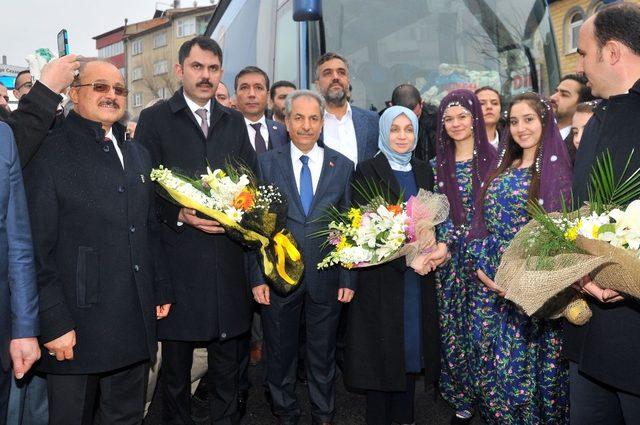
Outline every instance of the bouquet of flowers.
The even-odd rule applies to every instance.
[[[298,283],[303,273],[303,263],[294,238],[284,227],[287,211],[287,204],[278,188],[272,185],[258,185],[251,171],[243,167],[234,168],[230,164],[223,169],[209,170],[198,179],[191,179],[162,166],[152,170],[150,177],[152,181],[156,181],[168,194],[172,200],[181,206],[194,209],[219,222],[229,237],[252,249],[258,249],[260,253],[258,256],[264,275],[275,290],[282,294],[289,293]]]
[[[553,318],[563,315],[572,323],[580,325],[586,323],[592,314],[585,300],[569,287],[588,274],[599,287],[611,289],[640,299],[640,214],[640,169],[624,180],[615,178],[610,153],[606,154],[598,160],[591,176],[591,189],[587,205],[577,211],[547,214],[540,206],[531,204],[529,208],[533,219],[519,231],[505,252],[495,278],[496,284],[505,291],[505,297],[520,305],[527,314]],[[626,175],[630,157],[621,176]]]
[[[355,187],[368,203],[351,208],[348,212],[342,213],[334,208],[328,212],[328,228],[317,235],[327,237],[326,242],[335,248],[318,264],[319,270],[337,264],[349,268],[355,268],[371,266],[385,263],[406,255],[406,264],[419,269],[419,256],[427,254],[435,242],[435,226],[448,218],[449,204],[445,195],[437,194],[420,189],[417,195],[411,197],[406,203],[398,202],[393,203],[386,200],[379,189],[369,183],[368,187]]]

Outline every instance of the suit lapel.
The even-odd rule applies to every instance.
[[[335,151],[328,149],[325,146],[324,153],[323,164],[317,187],[313,199],[312,204],[310,208],[309,215],[313,213],[315,207],[318,201],[323,195],[330,183],[335,173],[335,165],[338,160],[338,156]],[[343,183],[348,184],[348,181]]]
[[[210,123],[207,138],[208,140],[212,136],[213,130],[216,124],[222,117],[226,113],[222,109],[218,102],[212,99],[210,105]]]
[[[304,220],[305,214],[301,202],[298,189],[296,185],[296,180],[294,174],[291,157],[290,145],[287,144],[278,149],[278,153],[275,157],[279,168],[288,186],[287,190],[290,195],[288,201],[290,205],[293,204],[298,211],[298,213]]]
[[[359,111],[355,108],[352,107],[352,119],[356,138],[357,146],[358,160],[360,161],[365,158],[366,158],[366,154],[365,150],[366,146],[366,134],[367,128],[364,124],[364,120],[359,119],[361,118]]]
[[[267,149],[270,150],[274,149],[275,146],[274,141],[276,138],[275,131],[273,127],[274,125],[267,120],[265,120],[268,131],[268,138]]]

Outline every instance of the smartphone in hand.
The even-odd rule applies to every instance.
[[[68,55],[70,53],[69,51],[68,34],[66,29],[62,29],[58,34],[57,36],[58,52],[58,56],[61,57]]]

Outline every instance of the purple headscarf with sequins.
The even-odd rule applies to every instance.
[[[461,89],[450,92],[442,101],[439,108],[438,119],[436,155],[436,169],[439,191],[447,196],[450,204],[450,216],[455,226],[466,224],[466,212],[463,206],[461,194],[459,190],[456,175],[455,142],[447,133],[443,122],[445,113],[448,108],[454,106],[460,106],[469,111],[472,116],[474,143],[472,170],[473,199],[477,199],[481,192],[483,182],[492,168],[498,153],[487,140],[486,130],[481,106],[479,101],[473,92]]]
[[[567,147],[561,135],[550,103],[536,93],[533,93],[542,104],[543,113],[542,120],[544,125],[540,148],[534,166],[540,177],[538,203],[548,212],[561,211],[563,206],[563,200],[566,205],[570,207],[572,178],[572,167]],[[474,216],[470,238],[480,238],[486,236],[486,229],[482,209],[483,200],[479,200],[482,204],[476,202],[476,208],[479,213]],[[509,132],[501,141],[499,148],[499,154],[494,169],[500,166],[506,152],[507,143],[512,143],[512,137]]]

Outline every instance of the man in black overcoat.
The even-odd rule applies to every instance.
[[[228,238],[217,222],[196,216],[193,210],[182,208],[158,196],[158,214],[162,224],[162,241],[168,255],[168,263],[175,292],[176,301],[168,318],[159,323],[158,333],[162,343],[162,365],[160,375],[164,423],[191,424],[190,409],[190,373],[193,349],[199,345],[208,348],[208,387],[211,419],[214,424],[230,424],[236,422],[238,379],[238,337],[249,330],[251,318],[246,256],[242,246]],[[252,169],[257,169],[256,155],[250,143],[242,114],[216,103],[214,96],[222,74],[222,51],[215,41],[206,37],[197,37],[182,44],[175,70],[183,86],[167,101],[142,111],[136,131],[136,138],[149,149],[155,166],[162,165],[194,177],[204,173],[208,165],[211,169],[222,168],[228,163],[242,163]],[[258,271],[256,279],[262,279]]]
[[[607,151],[611,154],[617,179],[621,176],[631,151],[635,149],[635,153],[629,165],[628,174],[640,168],[640,77],[640,5],[624,3],[607,7],[585,22],[580,30],[578,71],[585,73],[594,96],[605,99],[596,109],[594,115],[585,128],[574,166],[573,194],[580,202],[587,199],[589,175],[595,162]],[[594,315],[584,326],[565,325],[564,355],[570,360],[570,418],[573,425],[640,423],[640,307],[638,300],[597,287],[587,275],[582,282],[582,290],[590,294],[589,305]]]
[[[47,374],[49,401],[49,423],[53,425],[92,424],[96,410],[99,423],[139,424],[142,420],[148,363],[156,357],[156,320],[167,315],[172,299],[171,286],[164,266],[166,262],[159,239],[159,227],[154,212],[154,188],[148,177],[152,163],[147,152],[140,144],[124,141],[124,127],[116,123],[125,112],[127,91],[121,74],[114,65],[102,61],[92,61],[82,69],[69,93],[75,108],[60,126],[48,136],[25,171],[25,177],[36,259],[39,297],[40,341],[44,347],[39,369]]]

